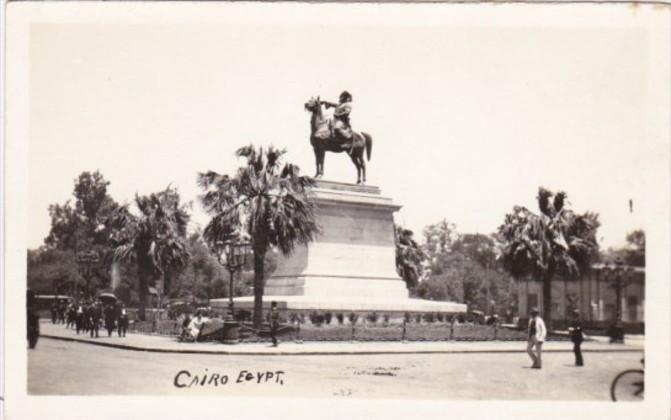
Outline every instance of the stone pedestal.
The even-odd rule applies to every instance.
[[[314,242],[296,248],[290,256],[280,256],[276,270],[267,281],[265,287],[264,306],[275,300],[280,308],[291,310],[372,311],[399,312],[466,312],[466,305],[449,302],[440,302],[410,299],[405,283],[396,273],[394,228],[393,215],[400,207],[392,202],[391,198],[382,196],[378,187],[364,186],[319,180],[311,190],[311,194],[317,206],[316,219],[322,230]],[[251,309],[254,299],[250,297],[235,298],[236,308]],[[218,307],[220,302],[225,306],[225,299],[214,299],[211,306]]]

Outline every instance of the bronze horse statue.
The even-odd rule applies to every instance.
[[[345,152],[349,155],[357,170],[357,184],[364,184],[366,181],[366,161],[364,158],[364,150],[365,148],[367,160],[370,160],[372,145],[372,138],[368,133],[362,132],[360,133],[352,131],[352,138],[350,142],[343,144],[342,140],[336,138],[332,128],[332,119],[324,117],[322,110],[322,103],[319,97],[309,99],[305,105],[305,109],[311,112],[311,131],[310,142],[314,150],[316,162],[316,171],[315,178],[321,178],[324,173],[324,160],[326,151],[337,153]]]

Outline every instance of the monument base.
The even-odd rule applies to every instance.
[[[303,296],[263,296],[263,308],[268,309],[272,301],[277,302],[278,309],[289,312],[299,312],[324,311],[348,313],[353,312],[371,312],[397,314],[401,315],[406,312],[413,313],[445,313],[450,314],[463,313],[467,312],[467,305],[453,302],[443,302],[409,298],[390,299],[386,298],[350,298]],[[253,296],[234,298],[236,310],[244,309],[252,312],[254,304]],[[210,306],[216,310],[225,310],[228,306],[228,298],[210,299]]]
[[[453,302],[442,302],[410,298],[406,284],[396,271],[396,246],[393,214],[400,208],[391,198],[382,196],[379,187],[357,185],[321,180],[317,180],[309,192],[315,207],[315,218],[322,231],[310,243],[297,246],[290,255],[279,254],[276,269],[265,283],[264,308],[269,308],[272,301],[277,302],[279,310],[290,313],[321,312],[344,313],[382,313],[394,318],[402,317],[406,313],[433,313],[454,314],[467,312],[467,305]],[[236,310],[253,311],[253,296],[234,298]],[[224,310],[228,304],[227,299],[211,299],[212,308]]]

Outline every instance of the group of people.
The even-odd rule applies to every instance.
[[[532,360],[532,364],[531,368],[538,369],[542,369],[542,347],[547,335],[547,329],[543,321],[537,308],[533,308],[530,312],[530,317],[528,327],[528,335],[527,352]],[[581,349],[581,345],[584,339],[583,334],[579,311],[577,309],[573,311],[573,319],[568,329],[571,340],[574,345],[573,349],[575,357],[575,365],[580,367],[584,365]]]
[[[193,318],[190,313],[185,313],[180,315],[177,320],[178,324],[181,326],[181,330],[178,340],[184,342],[191,342],[202,341],[203,337],[202,335],[203,327],[211,320],[201,311],[196,311],[195,315]],[[270,334],[273,348],[279,345],[278,335],[280,323],[279,311],[277,306],[277,302],[273,301],[271,303],[271,309],[268,315],[268,319],[270,322]]]
[[[67,302],[62,302],[54,301],[50,308],[52,324],[66,323],[66,317],[68,306]]]
[[[181,341],[190,342],[201,341],[201,333],[205,324],[209,321],[209,318],[205,316],[202,311],[197,311],[194,317],[193,317],[188,313],[181,314],[178,318],[178,324],[181,325],[181,332],[178,338]]]
[[[99,337],[99,332],[102,326],[107,330],[108,336],[112,336],[113,331],[116,329],[119,337],[124,337],[127,331],[129,322],[128,312],[124,303],[113,303],[105,304],[100,300],[92,300],[94,301],[74,302],[69,304],[65,308],[63,317],[57,316],[54,324],[62,320],[66,324],[66,328],[71,328],[75,329],[77,334],[90,334],[91,337]]]

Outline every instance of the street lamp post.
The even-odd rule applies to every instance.
[[[229,272],[228,313],[224,321],[223,336],[224,343],[231,344],[239,342],[239,337],[238,333],[239,325],[235,319],[234,312],[233,289],[233,284],[235,273],[243,267],[247,260],[250,250],[250,243],[234,241],[217,241],[214,245],[214,249],[220,264],[226,268]]]
[[[78,273],[84,278],[85,282],[85,292],[86,298],[90,298],[90,281],[93,275],[93,266],[99,262],[99,257],[95,251],[88,251],[86,252],[82,252],[77,255]]]

